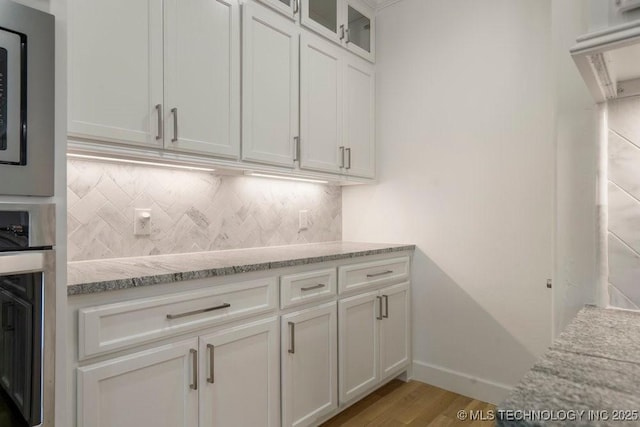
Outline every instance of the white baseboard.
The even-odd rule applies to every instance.
[[[413,360],[413,366],[412,379],[413,379],[451,391],[462,395],[493,404],[497,404],[506,398],[514,387],[480,378],[439,366],[433,365],[425,362]]]

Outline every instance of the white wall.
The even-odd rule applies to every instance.
[[[560,333],[584,304],[597,302],[598,285],[596,248],[597,244],[596,179],[598,140],[598,112],[593,100],[568,52],[575,43],[576,37],[588,31],[589,11],[583,0],[553,0],[552,5],[552,27],[556,107],[555,125],[557,146],[556,167],[556,264],[553,294],[554,336]]]
[[[426,0],[403,0],[382,10],[377,17],[377,101],[378,185],[343,189],[343,239],[348,240],[410,242],[418,244],[413,269],[414,346],[415,376],[430,383],[491,402],[498,402],[550,344],[552,332],[551,293],[545,286],[554,269],[556,126],[569,134],[579,119],[556,120],[556,108],[564,110],[574,94],[568,93],[560,104],[556,95],[556,66],[552,42],[552,4],[550,0],[486,0],[481,2]],[[576,179],[583,187],[585,169],[579,159],[574,172],[561,172],[562,180]],[[588,240],[570,240],[557,249],[567,252]],[[590,254],[581,254],[570,271],[580,270]],[[563,148],[568,151],[580,138],[563,138]],[[581,230],[590,226],[590,220],[577,222]],[[590,196],[577,197],[582,205],[588,205]],[[574,211],[564,211],[562,226]],[[564,154],[558,160],[573,167]],[[570,278],[579,283],[583,276]]]

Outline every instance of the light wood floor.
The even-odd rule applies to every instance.
[[[493,421],[460,421],[457,417],[458,411],[465,410],[467,414],[471,411],[483,411],[484,415],[491,411],[495,411],[495,406],[416,381],[405,382],[395,380],[377,390],[322,425],[322,427],[351,426],[391,426],[431,426],[460,426],[487,427],[495,425]]]

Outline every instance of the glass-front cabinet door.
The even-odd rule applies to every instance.
[[[353,52],[372,62],[375,61],[375,21],[373,11],[355,0],[345,0],[346,12],[345,11],[346,22],[346,29],[345,42],[348,49]]]
[[[341,43],[345,36],[346,26],[341,24],[341,9],[340,5],[343,0],[301,0],[301,23],[306,27],[328,38],[337,43]]]
[[[300,0],[258,0],[261,2],[269,6],[283,14],[294,19],[299,10],[299,4]]]

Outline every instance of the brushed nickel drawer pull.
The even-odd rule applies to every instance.
[[[366,277],[368,278],[372,278],[381,276],[393,273],[393,270],[387,270],[382,272],[371,274],[367,274]]]
[[[377,321],[378,320],[382,320],[383,319],[382,312],[382,297],[380,296],[376,296],[377,299],[379,304],[378,305],[379,311],[379,315],[376,316]]]
[[[214,353],[215,349],[214,345],[211,344],[207,344],[207,348],[209,351],[210,372],[209,379],[208,377],[207,382],[213,384],[215,379],[214,376]]]
[[[190,383],[190,389],[195,390],[199,389],[198,388],[198,351],[194,349],[190,349],[190,352],[192,356],[193,368],[193,381],[191,385]]]
[[[189,312],[177,314],[168,314],[166,315],[167,319],[173,320],[176,319],[188,316],[190,316],[207,312],[223,309],[231,307],[231,305],[227,303],[223,303],[223,304],[213,307],[197,310],[196,310]]]
[[[325,284],[317,284],[317,285],[306,287],[301,288],[301,291],[306,291],[318,289],[322,288],[326,286]]]
[[[290,330],[290,348],[288,349],[288,353],[293,354],[295,354],[295,323],[293,322],[288,322],[288,323]]]

